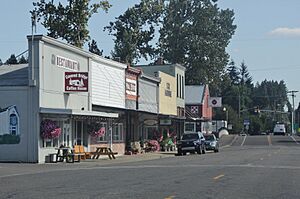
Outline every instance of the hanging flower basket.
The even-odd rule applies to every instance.
[[[101,124],[97,123],[91,123],[93,124],[89,124],[88,127],[88,133],[93,137],[101,137],[105,135],[105,126],[104,128]]]
[[[58,127],[56,123],[57,122],[55,122],[51,120],[43,120],[41,123],[40,129],[41,135],[42,138],[45,139],[51,139],[59,137],[61,134],[61,128]]]

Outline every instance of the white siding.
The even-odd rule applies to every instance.
[[[91,63],[92,69],[91,75],[92,77],[92,104],[96,105],[114,107],[121,108],[125,108],[125,67],[123,68],[105,65],[105,64],[92,61]]]
[[[77,61],[80,65],[80,72],[88,72],[88,58],[79,55],[70,51],[64,50],[66,49],[56,47],[45,42],[41,47],[41,53],[39,57],[39,61],[41,64],[39,65],[40,79],[40,107],[49,108],[71,109],[79,111],[82,107],[84,110],[88,110],[88,92],[72,92],[66,95],[64,86],[65,82],[64,78],[65,72],[74,72],[66,68],[62,68],[52,63],[53,56],[65,57],[66,58]]]

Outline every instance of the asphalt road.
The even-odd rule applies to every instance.
[[[118,158],[114,161],[100,160],[96,162],[91,161],[74,164],[45,164],[41,165],[21,164],[0,164],[0,198],[86,198],[117,199],[121,198],[138,199],[151,198],[160,199],[185,199],[202,198],[239,199],[256,198],[269,199],[300,198],[299,180],[300,176],[300,138],[287,136],[236,136],[222,139],[221,144],[222,148],[219,153],[209,153],[202,155],[173,156],[175,154],[160,154],[148,159],[143,156],[137,156],[141,160],[133,159],[129,160]]]

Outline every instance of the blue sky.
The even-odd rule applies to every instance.
[[[233,9],[235,13],[235,22],[237,29],[227,50],[231,57],[239,65],[244,60],[255,82],[260,82],[265,79],[270,80],[284,80],[289,90],[300,90],[300,83],[299,79],[300,67],[300,0],[219,0],[218,3],[221,8],[226,8]],[[0,57],[3,62],[7,60],[11,54],[18,54],[27,49],[27,44],[26,35],[31,34],[31,26],[29,10],[33,9],[32,0],[5,0],[1,2],[0,13]],[[113,41],[107,32],[102,31],[105,26],[116,17],[123,13],[129,7],[140,1],[138,0],[111,0],[112,7],[108,14],[101,12],[92,17],[89,26],[91,37],[97,41],[99,47],[104,50],[104,54],[108,55],[113,47]],[[37,34],[45,34],[45,31],[41,25],[37,25]],[[297,107],[300,100],[300,91],[295,101],[295,107]]]

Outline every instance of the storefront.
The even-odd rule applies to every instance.
[[[108,145],[119,154],[124,154],[125,143],[124,122],[118,112],[112,111],[116,108],[125,108],[125,73],[126,65],[103,58],[46,36],[37,35],[28,37],[29,55],[29,65],[3,66],[0,71],[0,96],[7,96],[0,99],[0,108],[4,110],[14,106],[14,117],[11,113],[11,127],[19,130],[0,131],[0,161],[36,162],[40,163],[45,162],[47,154],[56,152],[55,148],[62,145],[66,146],[83,145],[86,151],[93,151],[98,145]],[[100,111],[92,108],[96,106],[104,106],[108,107],[107,111]],[[1,120],[1,125],[6,122]],[[6,141],[1,144],[1,139]]]

